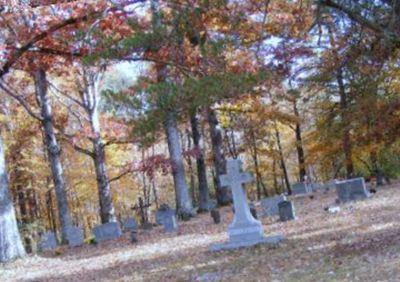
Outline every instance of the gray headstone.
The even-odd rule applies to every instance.
[[[169,217],[176,214],[176,210],[175,209],[171,209],[168,205],[164,204],[156,211],[156,223],[159,225],[163,225],[163,222],[164,218]]]
[[[68,245],[71,247],[75,247],[80,246],[84,244],[84,233],[82,229],[77,227],[71,226],[67,228],[67,235]]]
[[[262,214],[260,214],[264,217],[268,216],[272,216],[279,215],[279,211],[278,204],[286,200],[286,196],[282,194],[283,195],[279,195],[272,197],[265,198],[261,200]]]
[[[119,224],[116,222],[111,222],[104,224],[100,225],[93,228],[93,233],[97,242],[101,242],[105,241],[119,238],[122,234]]]
[[[164,217],[163,222],[164,230],[167,232],[171,232],[176,231],[178,227],[176,218],[175,214],[171,214],[171,215]]]
[[[131,217],[129,217],[124,221],[123,226],[124,231],[128,231],[133,232],[131,231],[136,231],[138,226],[137,227],[137,223],[135,219]]]
[[[292,202],[290,201],[284,201],[278,204],[279,210],[279,216],[281,221],[295,220],[295,210]]]
[[[371,196],[367,189],[365,183],[364,178],[360,177],[362,178],[356,178],[343,181],[337,181],[336,184],[336,188],[339,202],[345,202],[358,200],[362,200],[367,198]]]
[[[304,182],[300,182],[292,185],[292,191],[293,195],[298,195],[303,194],[312,193],[312,189],[310,185],[308,183]]]
[[[41,251],[54,250],[57,246],[57,240],[54,232],[52,232],[48,231],[50,232],[45,232],[41,237],[40,243],[39,244],[39,248]]]
[[[234,159],[227,160],[227,174],[219,176],[222,186],[229,187],[231,188],[233,197],[235,212],[233,221],[228,228],[229,241],[225,243],[213,245],[210,249],[216,251],[226,249],[231,249],[250,246],[263,243],[277,244],[283,239],[282,236],[265,237],[263,233],[263,228],[261,222],[253,217],[250,211],[246,193],[242,185],[253,181],[253,177],[248,173],[242,172],[240,160]]]

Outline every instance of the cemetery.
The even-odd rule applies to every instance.
[[[161,279],[174,280],[191,280],[210,281],[230,279],[240,280],[249,278],[265,280],[298,281],[324,280],[347,281],[361,280],[370,281],[372,277],[377,280],[386,281],[398,274],[400,245],[398,243],[399,221],[398,204],[400,197],[397,191],[399,186],[395,185],[385,189],[367,201],[358,201],[341,205],[341,211],[332,215],[324,211],[324,207],[333,204],[337,195],[336,191],[331,191],[327,194],[320,193],[315,200],[304,197],[296,200],[296,220],[281,222],[278,217],[266,217],[261,219],[265,235],[280,234],[285,238],[278,246],[261,244],[254,247],[215,252],[210,250],[213,245],[224,243],[228,238],[227,230],[233,219],[233,213],[229,207],[220,209],[223,221],[217,225],[208,214],[203,214],[188,222],[179,222],[178,233],[165,232],[162,225],[151,230],[138,229],[138,243],[132,244],[128,232],[117,239],[95,246],[89,244],[76,248],[59,247],[61,254],[49,251],[43,256],[35,256],[3,266],[0,275],[1,281],[26,280],[44,281],[113,280],[123,279],[152,281]],[[374,216],[365,216],[372,212]]]
[[[400,0],[230,0],[22,0],[3,0],[0,7],[0,282],[39,281],[274,281],[400,281]]]

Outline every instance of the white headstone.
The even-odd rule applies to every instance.
[[[236,159],[231,159],[227,161],[227,174],[219,176],[222,186],[230,187],[232,191],[235,212],[233,221],[228,228],[229,242],[212,246],[211,249],[216,250],[230,249],[255,245],[262,243],[270,243],[277,244],[284,238],[281,236],[265,237],[263,233],[263,228],[261,222],[253,217],[250,210],[245,190],[244,190],[242,185],[253,181],[253,177],[248,173],[242,172],[241,167],[241,161]]]

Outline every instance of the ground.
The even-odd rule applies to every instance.
[[[90,245],[72,249],[61,249],[56,252],[33,256],[4,265],[0,265],[0,281],[189,281],[219,281],[223,280],[236,281],[400,281],[400,185],[394,185],[380,189],[371,199],[363,201],[341,205],[341,211],[335,214],[328,213],[324,208],[335,203],[335,191],[315,193],[313,200],[309,197],[293,197],[298,220],[282,223],[276,218],[263,218],[265,233],[273,235],[280,234],[285,236],[285,241],[277,247],[260,246],[232,251],[210,252],[209,248],[211,244],[227,239],[225,230],[231,219],[231,208],[222,208],[223,224],[214,225],[209,214],[204,214],[189,222],[180,223],[178,233],[166,234],[159,226],[150,231],[140,231],[138,236],[139,244],[129,244],[128,234],[119,240],[105,243],[97,246]]]

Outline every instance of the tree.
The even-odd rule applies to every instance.
[[[89,139],[92,145],[92,149],[90,150],[84,148],[78,144],[78,140],[69,140],[77,151],[86,155],[92,159],[94,165],[98,192],[100,210],[99,212],[102,224],[116,221],[115,211],[112,200],[110,183],[128,173],[127,171],[114,179],[110,179],[107,168],[105,148],[107,144],[103,139],[101,128],[101,123],[99,115],[99,106],[101,97],[100,92],[101,90],[99,86],[104,75],[104,70],[95,66],[89,67],[86,66],[76,67],[75,78],[77,88],[78,98],[64,91],[58,91],[65,97],[79,107],[75,112],[75,116],[80,120],[83,115],[83,121],[88,121],[89,125],[89,129],[86,136],[81,137]],[[79,129],[85,131],[84,126]],[[73,139],[78,136],[66,138]]]
[[[400,32],[398,28],[400,23],[400,3],[397,1],[388,0],[370,1],[366,0],[358,1],[326,0],[322,0],[318,3],[323,7],[328,8],[328,10],[337,12],[340,15],[344,15],[353,22],[368,30],[373,32],[376,36],[378,41],[383,40],[384,46],[385,44],[391,53],[400,47]],[[319,12],[323,12],[322,8]]]
[[[67,243],[67,230],[72,224],[72,222],[69,208],[63,169],[61,161],[61,150],[56,137],[54,122],[50,100],[48,94],[48,83],[46,77],[46,73],[44,69],[40,68],[34,71],[34,77],[36,92],[35,91],[41,114],[40,121],[41,121],[44,135],[44,143],[46,147],[49,161],[56,195],[59,213],[59,218],[61,229],[62,241]]]
[[[165,112],[164,117],[164,127],[166,135],[171,164],[172,174],[174,179],[176,199],[177,211],[178,216],[184,219],[190,218],[193,214],[193,210],[192,201],[189,194],[189,190],[186,182],[184,165],[183,161],[182,148],[177,125],[177,114],[174,109],[174,105],[167,102],[166,107],[162,107]],[[151,3],[152,8],[153,26],[154,30],[160,28],[161,23],[160,18],[159,4],[157,0],[153,0]],[[157,79],[157,83],[166,83],[168,79],[168,67],[164,64],[156,64]],[[162,100],[171,101],[174,94],[175,93],[172,92],[168,93],[164,93],[164,97],[161,98],[161,104],[165,104]]]
[[[14,209],[8,186],[8,177],[6,168],[5,157],[5,151],[4,144],[2,138],[0,138],[0,262],[7,262],[14,259],[22,257],[26,254],[22,244],[18,228]]]
[[[198,117],[195,111],[190,114],[190,119],[192,134],[193,141],[196,152],[196,156],[197,172],[198,179],[199,201],[199,212],[205,211],[209,211],[209,194],[207,176],[206,166],[205,162],[203,149],[201,146],[201,139],[202,137],[200,133]]]
[[[223,141],[221,129],[215,112],[213,109],[209,108],[207,111],[207,115],[210,133],[210,137],[212,146],[212,151],[215,173],[214,182],[215,184],[216,194],[218,205],[224,206],[230,204],[232,201],[232,196],[228,187],[222,187],[219,176],[226,173],[226,161],[223,152]]]

